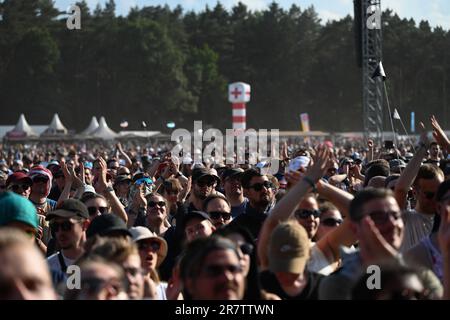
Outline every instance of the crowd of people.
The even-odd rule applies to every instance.
[[[284,141],[277,159],[280,168],[275,174],[262,159],[255,164],[233,164],[217,161],[198,162],[185,155],[171,155],[170,144],[146,146],[116,144],[112,147],[93,145],[36,145],[32,146],[0,145],[0,299],[77,299],[108,300],[121,299],[178,300],[235,300],[402,299],[450,299],[450,141],[434,116],[427,125],[434,138],[429,138],[424,124],[419,142],[396,146],[378,145],[372,140],[354,145],[311,142],[305,145]]]

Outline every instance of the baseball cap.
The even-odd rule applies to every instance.
[[[12,173],[14,174],[9,175],[6,181],[6,185],[8,186],[12,183],[18,182],[20,181],[28,183],[30,185],[32,184],[32,180],[26,173],[19,171],[17,172]]]
[[[12,192],[5,192],[0,195],[0,226],[4,226],[10,223],[15,221],[24,223],[29,225],[36,229],[38,228],[39,222],[36,209],[32,202],[22,196],[16,194]]]
[[[48,213],[45,220],[50,220],[56,217],[69,218],[77,216],[88,219],[89,215],[88,210],[85,204],[80,201],[76,199],[70,198],[72,199],[67,199],[62,202],[58,209]]]
[[[222,179],[225,180],[231,177],[238,177],[245,171],[241,168],[232,168],[224,171],[222,175]]]
[[[32,179],[38,176],[46,176],[52,182],[53,176],[50,170],[39,165],[37,166],[32,167],[28,175]]]
[[[19,159],[16,159],[13,161],[13,165],[14,164],[22,165],[23,167],[23,161]]]
[[[83,195],[85,193],[96,193],[96,192],[95,188],[91,185],[86,184],[84,187]]]
[[[200,211],[190,211],[183,217],[181,225],[181,230],[184,230],[189,221],[190,221],[193,219],[207,220],[211,221],[210,217],[209,216],[206,212]]]
[[[193,170],[192,175],[192,181],[196,181],[206,176],[210,176],[217,180],[218,181],[220,181],[220,179],[217,173],[214,169],[201,168],[197,168]]]
[[[131,234],[126,225],[124,221],[120,218],[113,214],[104,214],[94,218],[91,222],[86,232],[87,238],[97,235],[101,236],[105,236],[118,234],[122,234],[131,237]]]
[[[303,227],[296,222],[285,222],[287,223],[282,223],[275,228],[270,239],[269,248],[269,269],[273,272],[286,272],[298,274],[303,273],[309,258],[310,244],[306,231]]]
[[[127,182],[131,182],[132,181],[130,177],[126,175],[120,175],[116,177],[114,183],[116,185],[122,182],[129,181]]]
[[[158,252],[158,257],[157,266],[159,266],[163,261],[167,255],[168,247],[167,242],[162,238],[158,236],[147,228],[142,226],[136,226],[138,227],[133,227],[129,229],[130,233],[131,233],[133,242],[137,242],[143,240],[149,239],[153,239],[159,242],[160,244],[160,248]]]

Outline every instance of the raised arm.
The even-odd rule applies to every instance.
[[[63,172],[65,180],[65,184],[63,189],[58,199],[56,207],[59,207],[62,203],[65,200],[69,198],[72,185],[73,179],[66,165],[64,160],[61,160],[60,165],[61,163],[61,168]]]
[[[433,129],[433,136],[437,143],[448,153],[450,153],[450,141],[449,139],[446,135],[444,131],[443,131],[434,115],[431,118],[431,122]]]
[[[120,142],[116,144],[116,146],[117,150],[121,158],[125,160],[125,166],[130,169],[132,165],[132,162],[128,155],[124,152],[122,147],[120,143]]]
[[[112,212],[119,217],[127,224],[128,218],[125,209],[115,193],[114,190],[110,184],[108,184],[106,177],[107,168],[106,163],[104,159],[100,157],[99,159],[100,169],[101,169],[95,187],[97,193],[103,194],[108,201],[111,207]]]
[[[407,195],[417,175],[421,165],[423,159],[426,155],[428,148],[429,142],[425,128],[424,124],[420,122],[421,132],[420,141],[420,145],[412,159],[409,162],[407,166],[396,183],[394,193],[395,193],[395,197],[401,209],[405,210],[406,206]]]
[[[297,182],[292,188],[276,205],[272,210],[269,216],[263,224],[258,240],[258,254],[261,268],[265,270],[268,266],[268,250],[269,240],[273,230],[279,223],[289,219],[302,198],[304,196],[308,193],[311,188],[323,175],[327,167],[329,152],[325,147],[318,150],[313,166],[306,172],[305,177]]]

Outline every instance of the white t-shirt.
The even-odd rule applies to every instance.
[[[411,210],[409,211],[405,211],[402,216],[404,224],[404,236],[402,244],[399,251],[403,253],[418,244],[426,237],[430,235],[434,222],[434,215],[423,214],[418,212],[415,210]]]
[[[327,259],[323,253],[318,247],[315,243],[311,243],[311,246],[310,257],[307,264],[307,267],[309,271],[321,274],[326,276],[334,272],[334,268]]]
[[[157,300],[168,300],[167,298],[166,291],[168,284],[165,282],[161,282],[157,285],[156,290],[157,288]]]
[[[49,267],[50,271],[55,273],[62,272],[62,267],[58,258],[59,252],[56,253],[48,257],[47,260]],[[64,256],[64,255],[61,251],[62,256],[67,267],[73,264],[74,264],[75,260],[70,259]]]

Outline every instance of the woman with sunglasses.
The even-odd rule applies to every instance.
[[[270,215],[265,221],[262,227],[258,243],[258,253],[262,270],[268,269],[268,246],[272,232],[281,222],[286,222],[292,219],[304,227],[311,242],[311,252],[308,264],[309,271],[320,273],[324,275],[328,275],[336,269],[340,260],[340,246],[351,246],[356,240],[354,235],[351,230],[349,221],[345,221],[337,228],[326,235],[316,243],[312,242],[313,237],[316,233],[320,222],[318,206],[315,195],[310,193],[312,191],[317,192],[322,196],[329,199],[343,212],[348,212],[350,202],[354,197],[350,194],[324,182],[320,179],[325,175],[329,158],[329,149],[321,148],[314,159],[314,165],[310,167],[303,177],[297,173],[287,174],[287,178],[293,181],[293,187],[272,210]]]
[[[332,231],[340,225],[342,224],[343,220],[342,216],[338,209],[330,202],[323,202],[319,207],[320,216],[319,217],[320,221],[318,229],[313,239],[316,242],[323,238],[326,234]]]

